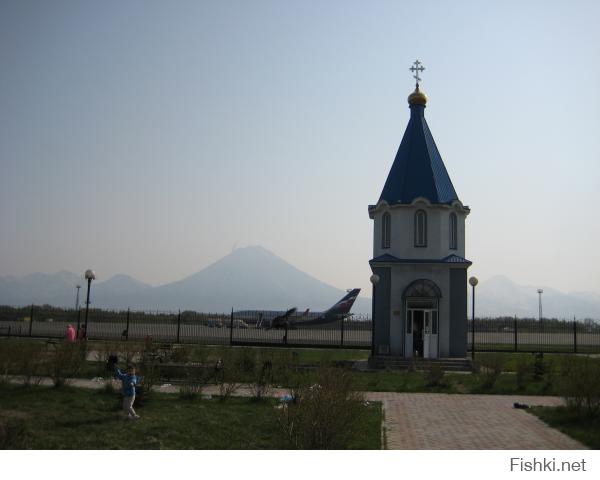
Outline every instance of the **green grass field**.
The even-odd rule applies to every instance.
[[[224,401],[213,399],[182,400],[177,395],[156,393],[144,406],[136,409],[141,418],[137,421],[124,420],[120,411],[120,395],[73,388],[23,387],[0,385],[0,413],[20,412],[25,415],[26,434],[15,448],[40,449],[278,449],[285,448],[276,416],[276,399],[258,402],[245,398],[230,398]],[[349,448],[356,449],[380,449],[382,413],[381,404],[371,404],[361,429],[364,434]]]
[[[537,416],[548,425],[561,431],[571,437],[579,441],[591,449],[600,449],[600,416],[590,416],[582,414],[564,407],[535,407],[529,410],[529,411]]]

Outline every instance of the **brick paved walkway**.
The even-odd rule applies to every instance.
[[[531,405],[562,405],[562,399],[555,397],[505,395],[461,395],[413,393],[370,392],[365,395],[370,400],[383,402],[385,414],[385,425],[388,449],[568,449],[584,449],[583,445],[558,431],[548,426],[535,416],[524,411],[512,408],[514,402],[525,403]]]

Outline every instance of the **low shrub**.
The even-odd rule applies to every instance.
[[[540,381],[544,375],[546,370],[546,366],[544,360],[544,356],[542,352],[534,353],[533,374],[533,379],[536,381]]]
[[[188,363],[191,359],[194,352],[194,347],[190,345],[179,345],[174,348],[171,354],[171,361],[175,363],[182,364]]]
[[[288,446],[299,449],[344,449],[349,447],[361,433],[360,425],[366,412],[366,408],[363,395],[352,390],[351,376],[348,371],[332,368],[320,368],[316,376],[316,383],[309,385],[303,385],[298,391],[294,402],[290,402],[282,405],[277,414],[283,437]]]
[[[8,383],[9,375],[14,372],[15,366],[15,347],[14,343],[7,340],[0,342],[0,384],[4,384]]]
[[[247,349],[242,349],[241,352],[236,349],[228,348],[223,348],[220,353],[221,353],[215,365],[215,380],[219,388],[219,399],[224,400],[228,398],[240,388],[240,376],[249,369],[249,358],[247,354]]]
[[[36,342],[21,342],[14,351],[15,367],[17,371],[23,376],[23,382],[25,386],[35,385],[39,385],[45,373],[44,345]]]
[[[480,370],[479,374],[481,383],[480,386],[483,390],[488,390],[492,389],[502,372],[504,361],[502,355],[486,355],[479,360],[480,366]]]
[[[515,374],[517,390],[524,391],[531,376],[531,364],[526,358],[522,356],[518,356],[516,363],[516,370]]]
[[[192,400],[200,397],[204,388],[206,384],[201,377],[191,376],[186,378],[181,384],[179,388],[179,397],[183,399]]]
[[[425,371],[425,383],[427,387],[437,387],[443,385],[444,377],[445,373],[440,365],[435,363],[431,363]]]
[[[73,378],[78,376],[84,364],[84,357],[82,351],[85,347],[83,343],[60,343],[50,354],[48,360],[48,372],[55,386],[58,387],[65,385]]]
[[[596,415],[600,414],[600,360],[588,357],[579,357],[570,355],[562,357],[560,373],[561,374],[560,391],[566,402],[568,407],[575,410],[583,412],[589,415]]]
[[[545,363],[545,371],[543,377],[543,384],[542,389],[543,393],[547,393],[551,392],[555,390],[556,377],[556,373],[557,368],[555,364],[556,363],[549,359]]]
[[[260,400],[269,395],[272,390],[274,369],[273,364],[273,359],[270,355],[263,353],[257,353],[254,363],[254,367],[252,372],[252,378],[249,386],[253,399],[261,401]]]
[[[185,366],[183,372],[183,377],[179,392],[180,397],[186,399],[193,399],[200,396],[204,387],[214,378],[214,370],[206,366],[207,358],[207,354],[206,351],[196,352],[195,358],[199,361]]]

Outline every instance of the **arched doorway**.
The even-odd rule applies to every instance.
[[[403,293],[403,300],[405,311],[405,356],[410,357],[437,358],[439,351],[439,300],[442,296],[439,288],[433,281],[426,279],[420,279],[414,281],[406,287]]]

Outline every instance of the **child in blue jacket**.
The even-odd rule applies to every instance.
[[[139,379],[135,374],[135,367],[128,365],[125,373],[122,372],[116,367],[116,374],[122,383],[123,405],[123,411],[127,414],[127,418],[136,420],[140,418],[136,413],[133,407],[135,399],[135,386],[139,383]]]

